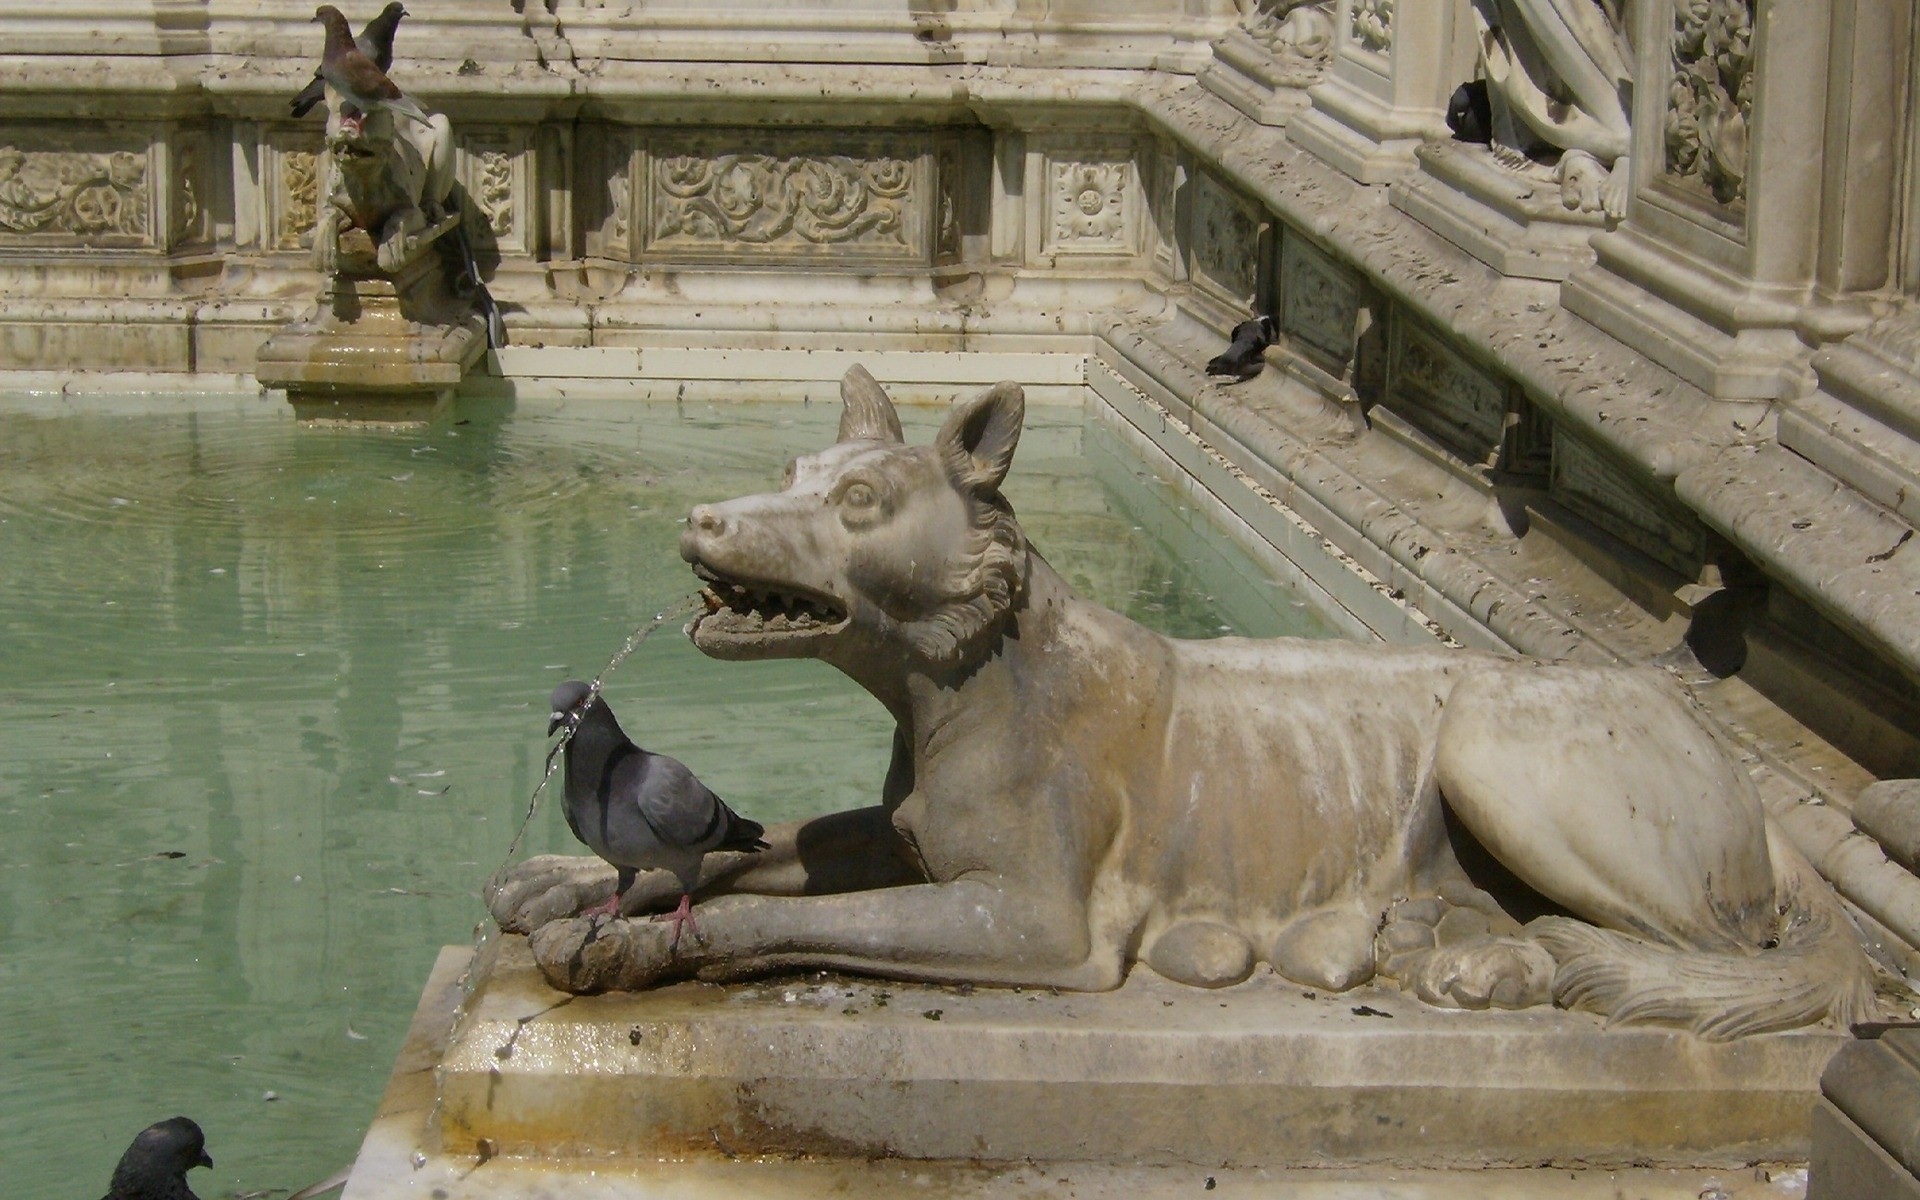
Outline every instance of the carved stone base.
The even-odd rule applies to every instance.
[[[1485,148],[1448,141],[1428,141],[1415,150],[1420,170],[1393,183],[1390,190],[1391,203],[1504,275],[1555,281],[1564,280],[1572,271],[1595,261],[1590,237],[1605,224],[1603,214],[1570,210],[1561,202],[1561,188],[1545,166],[1525,172],[1504,168]]]
[[[1819,315],[1804,306],[1796,289],[1777,290],[1743,281],[1679,249],[1624,226],[1595,241],[1596,265],[1573,271],[1562,289],[1562,306],[1717,399],[1762,400],[1783,398],[1811,389],[1804,337],[1814,341],[1833,333],[1806,327]]]
[[[1778,438],[1783,444],[1912,523],[1920,524],[1920,358],[1914,351],[1920,344],[1920,313],[1920,309],[1890,319],[1814,357],[1813,366],[1821,381],[1821,390],[1782,411]]]
[[[1200,85],[1230,103],[1248,117],[1266,126],[1285,127],[1294,115],[1310,107],[1306,88],[1318,81],[1324,71],[1324,56],[1318,59],[1272,53],[1242,29],[1235,29],[1213,46],[1215,58],[1198,76]]]
[[[347,262],[327,285],[315,309],[271,337],[259,350],[255,374],[262,387],[285,390],[299,418],[414,423],[430,419],[486,350],[484,323],[470,302],[454,295],[447,282],[449,274],[440,256],[430,252],[410,262],[391,278],[362,262]]]
[[[1814,1114],[1813,1148],[1808,1200],[1920,1200],[1920,1140],[1920,1027],[1889,1028],[1875,1039],[1852,1042],[1836,1056],[1822,1077],[1823,1096]]]
[[[1845,1036],[1822,1028],[1714,1045],[1669,1030],[1604,1028],[1599,1018],[1553,1010],[1464,1014],[1429,1009],[1401,992],[1369,988],[1339,995],[1309,994],[1271,974],[1215,992],[1178,986],[1139,968],[1120,991],[1094,994],[920,986],[824,975],[724,987],[688,983],[639,994],[568,997],[545,986],[522,938],[504,935],[475,961],[471,993],[438,1066],[437,1141],[448,1148],[492,1144],[502,1156],[614,1156],[731,1154],[1278,1167],[1381,1163],[1435,1167],[1513,1163],[1730,1165],[1803,1156],[1819,1072]]]

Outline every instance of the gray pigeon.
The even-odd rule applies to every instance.
[[[414,101],[406,97],[373,60],[357,48],[343,14],[333,5],[323,5],[316,9],[314,21],[324,25],[326,41],[319,72],[326,84],[331,85],[361,117],[383,107],[424,125],[430,123],[428,116]]]
[[[640,869],[665,869],[676,875],[683,893],[676,911],[653,918],[674,922],[673,947],[677,948],[683,925],[699,932],[691,912],[691,897],[704,855],[715,850],[754,852],[766,848],[763,825],[739,816],[676,759],[641,749],[625,735],[606,702],[581,681],[566,681],[552,692],[549,736],[563,726],[572,732],[565,744],[564,809],[568,825],[579,840],[619,870],[615,895],[582,915],[615,914]]]
[[[204,1136],[199,1126],[189,1118],[178,1116],[153,1124],[137,1135],[118,1163],[105,1200],[197,1200],[185,1181],[186,1172],[197,1166],[212,1167],[214,1163],[204,1150]]]
[[[364,26],[354,43],[356,49],[372,61],[383,72],[391,70],[394,38],[400,20],[409,14],[399,2],[391,2],[379,14]],[[325,81],[317,67],[311,81],[291,101],[291,117],[299,119],[323,100]]]

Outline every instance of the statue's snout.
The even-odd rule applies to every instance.
[[[680,552],[683,560],[691,563],[699,561],[704,550],[709,552],[733,531],[735,523],[719,506],[702,504],[691,510],[680,538]]]

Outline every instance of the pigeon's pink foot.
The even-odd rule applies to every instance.
[[[672,921],[675,927],[669,953],[677,949],[683,927],[690,927],[695,937],[699,936],[697,925],[691,911],[691,893],[683,893],[678,907],[674,912],[653,916],[652,921]]]
[[[615,892],[609,899],[599,904],[582,910],[579,915],[587,917],[604,916],[618,916],[622,897],[621,893]]]

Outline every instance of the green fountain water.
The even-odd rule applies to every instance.
[[[130,1136],[150,1121],[183,1112],[204,1124],[218,1168],[193,1179],[205,1198],[301,1187],[352,1158],[437,947],[472,937],[481,882],[499,865],[543,767],[546,693],[565,676],[592,677],[635,628],[694,587],[675,550],[681,518],[693,504],[774,486],[785,458],[831,441],[837,405],[464,404],[447,423],[415,432],[301,428],[267,402],[219,402],[138,415],[37,416],[0,400],[0,1044],[4,1193],[23,1198],[99,1193]],[[1171,634],[1327,634],[1329,626],[1182,506],[1177,488],[1152,477],[1103,426],[1072,408],[1033,409],[1007,491],[1033,541],[1083,593]],[[682,757],[740,811],[769,822],[871,802],[885,768],[890,724],[867,695],[819,663],[712,663],[669,628],[648,640],[606,683],[621,722],[646,745]],[[542,804],[522,852],[571,849],[557,805]],[[906,409],[910,440],[927,439],[942,410]]]

